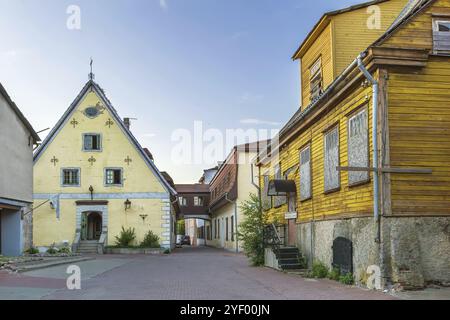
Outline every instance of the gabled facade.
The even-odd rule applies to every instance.
[[[139,244],[150,229],[160,237],[160,244],[167,249],[174,246],[174,224],[175,218],[170,198],[176,195],[175,190],[154,164],[149,152],[144,150],[111,104],[98,84],[91,79],[85,86],[36,152],[34,158],[34,244],[39,247],[47,247],[53,244],[67,243],[72,245],[74,251],[81,250],[84,244],[92,246],[97,244],[97,251],[101,253],[106,245],[115,245],[115,237],[119,235],[122,228],[134,228],[137,236],[134,244]]]
[[[369,38],[364,48],[348,46],[354,51],[346,54],[348,60],[339,62],[339,57],[330,46],[325,48],[334,67],[322,67],[339,72],[334,76],[324,76],[324,89],[312,100],[303,92],[304,104],[281,130],[279,146],[272,146],[272,157],[278,155],[276,162],[261,154],[258,160],[262,198],[266,214],[273,220],[286,224],[291,234],[288,239],[302,250],[310,265],[318,260],[329,267],[338,266],[353,273],[357,283],[366,284],[368,266],[379,266],[383,285],[398,283],[406,287],[422,287],[430,282],[449,283],[450,244],[448,240],[448,226],[450,222],[450,140],[448,136],[450,90],[450,3],[445,0],[411,0],[402,8],[398,6],[397,16],[375,39]],[[295,182],[297,190],[282,197],[271,197],[267,194],[271,180],[287,179]],[[305,42],[294,57],[304,59],[311,52],[310,62],[325,54],[319,50],[311,51],[322,39],[317,36],[311,43]],[[358,43],[367,30],[348,34],[347,43]],[[340,15],[356,14],[368,5],[363,5],[358,9],[351,8],[335,15],[332,21],[338,21]],[[351,18],[344,29],[340,27],[335,30],[337,35],[347,28],[359,29]],[[401,1],[379,2],[380,7],[401,5]],[[363,9],[357,21],[368,17]]]
[[[18,256],[22,254],[24,250],[31,246],[32,234],[31,230],[32,226],[31,204],[32,200],[33,158],[33,149],[40,139],[38,135],[16,105],[9,96],[4,87],[0,83],[0,145],[2,149],[2,154],[0,161],[0,255],[9,256]]]

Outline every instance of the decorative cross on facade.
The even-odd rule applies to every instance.
[[[114,123],[111,119],[108,119],[107,123],[106,121],[106,127],[107,125],[110,129],[112,127],[110,126],[114,125]]]
[[[77,120],[74,118],[73,119],[70,123],[72,125],[73,125],[74,128],[79,124]]]
[[[89,161],[92,167],[96,161],[96,160],[92,155],[88,160],[88,163]]]
[[[124,161],[127,163],[128,167],[132,161],[132,160],[128,155],[127,157]]]
[[[59,161],[54,155],[53,157],[50,161],[54,164],[55,167],[58,161],[59,163]]]

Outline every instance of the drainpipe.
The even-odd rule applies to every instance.
[[[372,95],[373,103],[372,125],[373,159],[373,165],[375,169],[374,173],[373,186],[374,192],[373,197],[373,201],[374,219],[377,226],[377,233],[375,241],[379,243],[381,238],[380,234],[379,205],[379,181],[378,158],[378,136],[377,132],[378,114],[378,104],[379,84],[373,77],[363,64],[362,60],[363,56],[360,54],[357,59],[358,66],[361,71],[367,79],[371,82],[373,91]]]
[[[238,238],[236,235],[238,222],[237,224],[237,203],[236,201],[232,201],[229,199],[228,198],[228,193],[226,193],[225,196],[225,200],[230,203],[233,204],[234,204],[234,227],[235,235],[233,235],[235,240],[236,246],[235,250],[237,254],[239,251],[239,245]],[[225,229],[226,231],[226,228]]]

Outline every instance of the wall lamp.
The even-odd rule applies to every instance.
[[[124,203],[125,207],[125,210],[127,210],[131,209],[131,202],[128,198]]]

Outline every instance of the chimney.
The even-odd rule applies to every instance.
[[[131,123],[130,118],[124,118],[123,121],[124,124],[127,129],[130,130]]]

